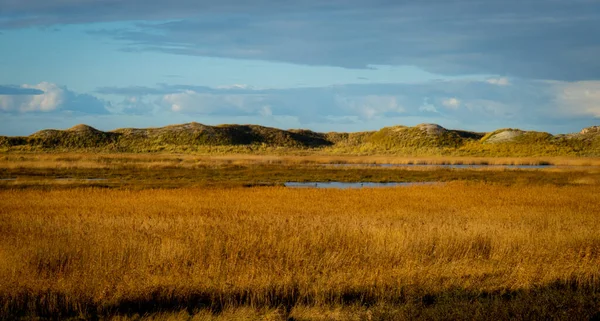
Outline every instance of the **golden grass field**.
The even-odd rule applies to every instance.
[[[0,319],[227,320],[406,320],[418,319],[489,320],[515,319],[528,320],[594,320],[600,318],[600,160],[592,158],[442,158],[287,156],[234,155],[230,156],[42,153],[0,154],[0,179],[11,178],[0,182]],[[408,187],[348,190],[294,189],[277,186],[287,180],[344,181],[438,181],[443,183]],[[550,164],[564,166],[539,169],[484,168],[480,169],[333,167],[318,164],[374,164]],[[107,177],[101,181],[85,181],[95,177]]]
[[[20,317],[146,319],[160,320],[261,319],[283,320],[470,319],[586,319],[600,314],[600,185],[555,186],[550,184],[509,186],[481,183],[451,182],[441,185],[351,190],[288,189],[282,187],[145,189],[141,190],[84,188],[52,190],[3,189],[0,196],[0,320]]]

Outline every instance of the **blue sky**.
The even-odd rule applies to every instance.
[[[372,130],[386,126],[437,123],[445,127],[485,131],[508,127],[565,133],[600,124],[600,39],[600,0],[463,0],[385,1],[347,0],[343,1],[207,0],[0,0],[0,135],[26,135],[44,128],[67,128],[82,122],[104,130],[126,127],[150,127],[194,121],[207,124],[250,123],[283,128],[308,128],[320,131],[349,131]]]

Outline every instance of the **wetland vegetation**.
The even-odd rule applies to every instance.
[[[269,320],[528,319],[598,319],[600,313],[600,159],[591,157],[545,156],[519,157],[340,155],[315,153],[288,155],[173,153],[123,153],[75,150],[67,152],[7,150],[0,157],[0,319],[221,320]],[[286,188],[285,182],[314,182],[325,185],[337,182],[368,185],[372,183],[417,182],[411,186],[351,189]],[[400,166],[409,164],[434,165],[481,165],[477,167]],[[488,165],[535,165],[525,168]]]
[[[511,318],[536,319],[555,318],[563,312],[565,318],[587,319],[599,313],[600,241],[600,195],[598,185],[573,185],[531,184],[516,186],[476,182],[452,182],[442,185],[347,190],[291,189],[283,187],[143,189],[67,188],[50,190],[10,189],[0,191],[0,228],[3,236],[0,242],[0,285],[0,317],[101,318],[215,318],[244,317],[303,320],[320,319],[389,319],[506,319]]]

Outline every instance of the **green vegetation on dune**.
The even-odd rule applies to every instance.
[[[295,132],[254,125],[231,125],[209,126],[196,123],[187,124],[147,129],[119,129],[114,132],[121,135],[119,140],[120,145],[132,151],[151,150],[157,147],[180,146],[217,146],[240,145],[260,145],[301,148],[331,144],[316,133],[308,131]]]
[[[74,149],[85,148],[91,148],[101,146],[111,146],[116,144],[118,135],[114,133],[100,131],[92,127],[85,125],[78,125],[66,130],[44,130],[37,132],[26,138],[27,145],[38,146],[45,148],[54,148],[56,147]]]
[[[572,134],[563,134],[554,136],[546,132],[528,131],[508,128],[506,129],[500,129],[486,134],[477,142],[469,142],[460,148],[459,154],[463,155],[480,156],[492,156],[496,155],[509,156],[595,156],[600,155],[600,132],[589,132],[589,128],[583,129],[580,133]]]
[[[166,151],[170,152],[219,153],[271,153],[277,151],[287,153],[308,153],[368,155],[379,154],[389,154],[419,156],[441,155],[456,156],[600,156],[600,126],[595,126],[584,129],[579,133],[572,134],[552,135],[548,133],[506,128],[487,133],[481,133],[458,130],[449,130],[435,124],[421,124],[413,127],[401,126],[386,127],[376,131],[349,133],[320,133],[307,130],[285,130],[255,125],[227,125],[209,126],[193,122],[185,124],[143,129],[127,128],[104,132],[85,125],[79,125],[66,130],[43,130],[26,137],[12,137],[0,136],[0,149],[6,151],[66,151],[89,150],[108,152],[153,152]]]
[[[453,131],[449,131],[440,126],[432,124],[424,124],[413,127],[406,127],[402,126],[388,127],[382,129],[371,136],[368,141],[378,147],[384,147],[385,149],[392,150],[400,148],[411,148],[415,149],[430,148],[457,148],[464,144],[463,138]]]

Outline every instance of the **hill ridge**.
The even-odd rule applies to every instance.
[[[437,124],[424,123],[412,127],[399,125],[381,128],[380,130],[359,132],[333,132],[323,133],[305,129],[285,129],[252,124],[223,124],[215,126],[194,122],[159,127],[143,128],[120,128],[108,131],[103,131],[85,124],[79,124],[67,129],[44,129],[27,136],[0,136],[0,150],[58,150],[62,151],[86,149],[115,152],[194,151],[210,151],[213,147],[226,152],[244,152],[262,150],[277,150],[288,151],[314,150],[331,153],[361,154],[386,153],[425,155],[448,154],[446,155],[507,156],[575,155],[584,156],[600,156],[600,126],[587,127],[576,133],[553,135],[546,132],[531,131],[512,128],[504,128],[485,133],[456,129],[447,129]]]

